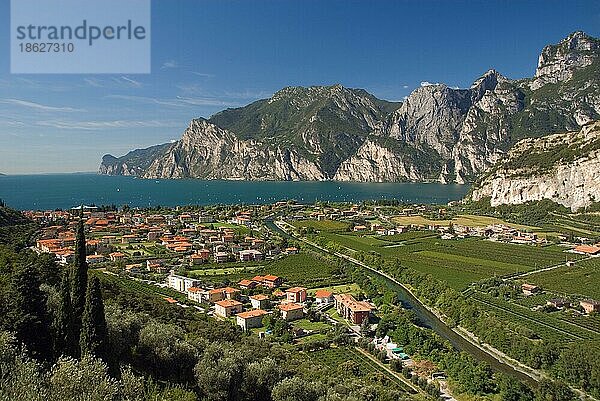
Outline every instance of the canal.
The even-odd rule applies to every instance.
[[[472,355],[479,360],[488,363],[494,371],[505,373],[531,385],[537,385],[537,381],[528,375],[516,369],[507,363],[500,360],[491,354],[483,350],[470,342],[454,331],[428,309],[414,296],[403,286],[386,276],[376,271],[354,263],[362,268],[370,276],[381,280],[385,282],[386,286],[397,293],[398,298],[407,309],[411,309],[423,325],[433,330],[439,335],[450,342],[457,350],[466,352]],[[289,238],[299,240],[291,236],[282,230],[274,224],[273,220],[267,219],[265,224],[269,229]],[[320,248],[315,249],[322,251]]]

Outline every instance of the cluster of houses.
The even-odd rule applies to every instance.
[[[599,257],[600,255],[600,243],[599,243],[595,245],[589,245],[585,244],[579,245],[572,249],[571,252],[587,256],[594,257]]]
[[[223,318],[235,316],[237,324],[244,330],[262,326],[262,319],[269,314],[274,307],[278,308],[283,319],[291,321],[300,319],[304,317],[305,302],[307,297],[306,288],[298,287],[290,288],[284,291],[278,290],[283,282],[282,278],[272,275],[256,276],[250,280],[242,280],[239,284],[240,288],[251,288],[262,287],[269,291],[276,289],[271,295],[259,294],[248,296],[243,296],[240,289],[230,287],[218,288],[202,288],[199,281],[189,278],[177,275],[172,272],[167,279],[167,285],[175,290],[186,293],[189,299],[196,302],[214,305],[214,315]],[[247,311],[243,310],[243,301],[249,302],[252,308]]]
[[[231,287],[215,288],[203,288],[198,280],[178,275],[172,271],[167,278],[167,286],[187,295],[188,299],[200,303],[213,305],[214,315],[223,318],[235,317],[236,323],[244,330],[261,327],[263,318],[271,313],[276,307],[284,320],[291,321],[302,319],[305,315],[307,296],[307,289],[303,287],[293,287],[283,290],[279,288],[283,283],[283,279],[275,275],[256,276],[251,279],[241,280],[238,284],[240,289]],[[314,300],[317,305],[325,305],[334,304],[340,315],[355,324],[359,325],[368,318],[374,307],[365,301],[357,301],[352,295],[346,294],[335,295],[330,291],[321,289],[316,291]],[[241,289],[255,289],[256,288],[265,288],[265,293],[246,296],[242,294]],[[252,306],[250,310],[244,310],[244,304]]]
[[[456,238],[463,239],[469,237],[478,237],[487,239],[493,241],[520,244],[528,244],[532,245],[545,243],[548,241],[544,238],[538,238],[537,234],[524,232],[502,224],[496,224],[484,226],[476,226],[474,227],[457,224],[450,226],[441,226],[434,224],[427,225],[427,230],[439,232],[442,240],[450,240]]]
[[[589,299],[579,300],[579,305],[587,314],[596,313],[600,312],[600,301]],[[573,304],[569,300],[562,298],[554,298],[546,301],[546,305],[559,309],[573,307]],[[541,292],[541,288],[539,286],[527,283],[525,283],[520,286],[524,295],[529,296],[537,294]]]
[[[600,301],[590,299],[587,299],[579,301],[579,306],[583,309],[586,314],[596,313],[600,313]],[[555,299],[551,299],[546,301],[546,305],[559,309],[572,307],[573,305],[569,300],[561,298],[557,298]]]
[[[237,261],[246,262],[260,261],[277,255],[282,252],[297,253],[297,248],[290,248],[283,251],[259,238],[252,236],[241,236],[230,226],[213,224],[216,220],[212,215],[185,213],[178,214],[170,209],[163,214],[134,213],[127,211],[100,211],[92,207],[86,207],[83,212],[85,229],[88,233],[87,250],[89,264],[108,262],[124,263],[133,256],[143,257],[143,252],[135,253],[135,249],[148,245],[156,245],[166,250],[166,257],[176,258],[192,266],[208,263],[221,263]],[[36,245],[39,252],[53,253],[60,264],[69,264],[74,258],[75,231],[79,216],[79,209],[69,212],[25,212],[28,216],[46,225]],[[143,264],[127,265],[129,271],[142,271],[147,270],[164,273],[164,261],[158,260]],[[242,211],[237,213],[229,222],[254,228],[251,212]],[[128,252],[124,248],[132,250]]]

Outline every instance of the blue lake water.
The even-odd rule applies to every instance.
[[[446,203],[451,200],[459,200],[467,193],[468,185],[445,185],[436,183],[363,183],[326,181],[322,182],[242,181],[209,181],[188,179],[182,180],[150,180],[119,176],[107,176],[91,174],[61,174],[0,176],[0,197],[10,206],[19,210],[67,208],[82,204],[109,205],[114,204],[118,206],[128,204],[132,207],[223,204],[251,204],[270,203],[286,199],[294,199],[300,202],[312,202],[316,200],[341,201],[356,201],[382,199],[395,199],[407,202],[424,203]]]

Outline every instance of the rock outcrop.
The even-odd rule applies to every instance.
[[[575,211],[600,200],[600,121],[584,126],[580,131],[557,134],[535,139],[525,139],[519,142],[510,150],[505,159],[488,172],[474,187],[470,195],[471,200],[478,201],[489,197],[492,207],[504,204],[517,204],[548,199],[565,206]]]

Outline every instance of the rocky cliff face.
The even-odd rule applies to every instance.
[[[503,204],[515,204],[548,199],[570,208],[574,211],[595,201],[600,201],[600,122],[585,125],[580,131],[552,135],[542,138],[521,140],[512,148],[505,159],[490,171],[474,186],[470,198],[477,201],[488,197],[492,206]]]
[[[467,89],[454,89],[442,84],[425,85],[417,89],[401,104],[383,101],[360,89],[349,89],[341,86],[295,87],[284,88],[269,99],[261,100],[241,108],[224,110],[207,120],[194,120],[179,142],[131,152],[123,157],[105,156],[100,167],[100,173],[170,178],[189,177],[258,180],[273,179],[286,180],[409,181],[470,182],[504,157],[513,145],[522,139],[579,129],[582,125],[600,119],[600,41],[577,31],[556,45],[548,46],[542,51],[535,77],[513,81],[490,69]]]
[[[324,177],[318,166],[303,157],[293,150],[283,148],[275,146],[270,147],[254,140],[241,140],[231,133],[205,120],[199,119],[192,121],[180,140],[155,159],[141,175],[145,178],[180,178],[193,177],[207,179],[236,179],[251,180],[257,177],[266,180],[322,180]]]
[[[597,52],[600,48],[600,41],[585,34],[579,31],[573,33],[556,45],[550,45],[545,47],[539,57],[538,66],[536,70],[535,77],[531,83],[531,89],[536,90],[549,83],[555,83],[571,79],[576,71],[593,64],[597,58]]]

